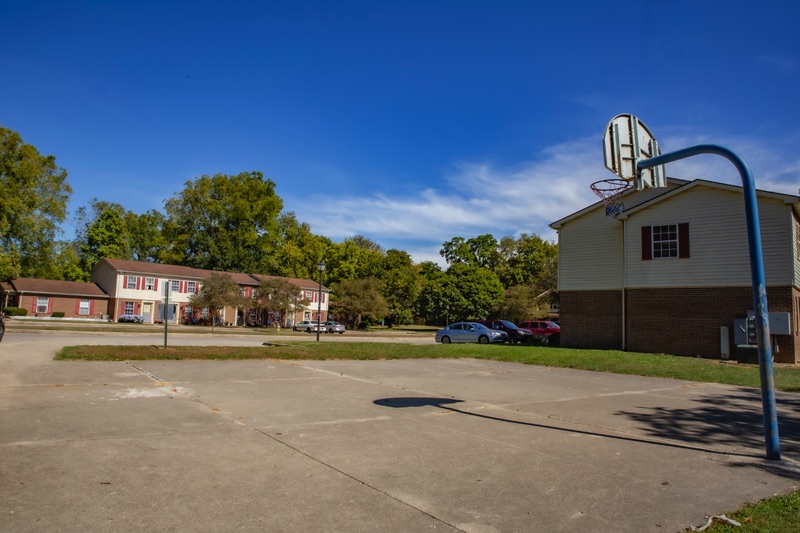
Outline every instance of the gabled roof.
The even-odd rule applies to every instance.
[[[67,296],[82,297],[98,299],[108,299],[109,297],[99,286],[94,283],[30,278],[18,278],[9,281],[3,284],[4,291],[31,294],[44,294],[58,296]]]
[[[699,187],[708,187],[731,192],[742,193],[743,187],[716,182],[708,180],[697,179],[684,186],[668,191],[661,195],[651,199],[643,203],[626,210],[616,217],[619,219],[624,219],[637,212],[647,208],[657,203],[687,192]],[[794,205],[796,210],[800,201],[800,196],[791,195],[763,190],[756,190],[757,197],[762,197],[773,198],[782,201],[786,204]]]
[[[620,220],[624,219],[637,212],[647,208],[657,203],[687,192],[701,186],[734,192],[742,192],[742,186],[731,185],[707,180],[700,179],[689,181],[672,178],[668,178],[668,184],[678,186],[669,190],[665,189],[663,193],[632,206],[627,206],[623,212],[615,217]],[[760,197],[767,197],[780,200],[787,204],[791,205],[795,212],[800,216],[800,196],[786,194],[763,190],[757,190],[756,194]],[[553,229],[558,230],[566,223],[604,205],[602,201],[590,205],[582,209],[548,225]],[[638,191],[630,189],[623,194],[623,198]]]
[[[200,269],[186,266],[117,259],[103,258],[94,269],[97,269],[102,263],[106,263],[120,273],[148,276],[161,276],[169,278],[182,278],[200,280],[210,277],[212,273],[217,274],[226,274],[230,276],[240,285],[247,285],[256,286],[258,283],[249,274]]]

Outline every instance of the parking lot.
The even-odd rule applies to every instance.
[[[734,510],[741,504],[792,490],[800,481],[796,459],[800,450],[800,394],[778,394],[783,461],[764,460],[760,391],[735,387],[473,360],[301,361],[235,361],[55,362],[51,356],[64,344],[160,344],[159,335],[105,335],[9,333],[0,345],[0,474],[0,531],[288,531],[405,532],[416,531],[513,532],[524,531],[673,532],[705,522],[705,516]],[[253,338],[229,335],[212,338],[217,344],[254,345]],[[209,336],[182,335],[172,343],[209,344]],[[325,342],[343,342],[348,336],[326,336]]]

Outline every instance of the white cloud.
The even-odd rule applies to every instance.
[[[594,137],[562,143],[543,150],[537,159],[507,168],[482,162],[460,162],[453,165],[453,171],[442,177],[442,185],[422,190],[416,195],[397,197],[374,195],[363,197],[323,196],[305,204],[315,207],[297,209],[298,218],[311,224],[313,230],[336,240],[359,234],[367,236],[387,248],[398,248],[408,251],[416,262],[431,260],[442,263],[438,251],[444,242],[456,236],[468,238],[489,232],[496,237],[533,233],[554,241],[557,235],[548,227],[550,223],[598,201],[589,188],[592,182],[614,176],[604,168],[601,143]],[[674,150],[700,144],[720,144],[737,152],[750,167],[758,188],[797,195],[800,178],[800,158],[791,151],[788,139],[779,147],[764,140],[736,138],[712,140],[700,137],[674,137],[664,138],[661,144]],[[719,156],[703,155],[667,165],[668,176],[691,180],[700,178],[741,185],[738,173],[731,163]]]

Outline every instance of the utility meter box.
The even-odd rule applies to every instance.
[[[768,312],[768,316],[770,335],[791,335],[791,328],[790,313],[786,312]],[[755,319],[755,312],[749,309],[748,314],[748,320]]]

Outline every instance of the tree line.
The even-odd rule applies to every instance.
[[[58,167],[54,156],[44,156],[12,130],[0,128],[0,280],[21,277],[88,281],[93,267],[104,257],[190,266],[203,269],[318,280],[318,263],[325,262],[324,283],[331,288],[331,313],[355,321],[407,324],[418,318],[430,324],[495,316],[516,320],[543,317],[556,297],[557,245],[536,235],[504,236],[498,240],[489,233],[471,238],[455,237],[443,244],[440,253],[448,265],[444,268],[433,262],[414,263],[407,251],[386,248],[359,234],[338,242],[312,232],[310,226],[285,210],[274,181],[257,171],[228,175],[201,176],[185,183],[183,189],[164,201],[164,209],[137,213],[121,205],[95,198],[74,212],[75,238],[59,239],[62,224],[67,220],[67,203],[72,192],[65,169]]]

